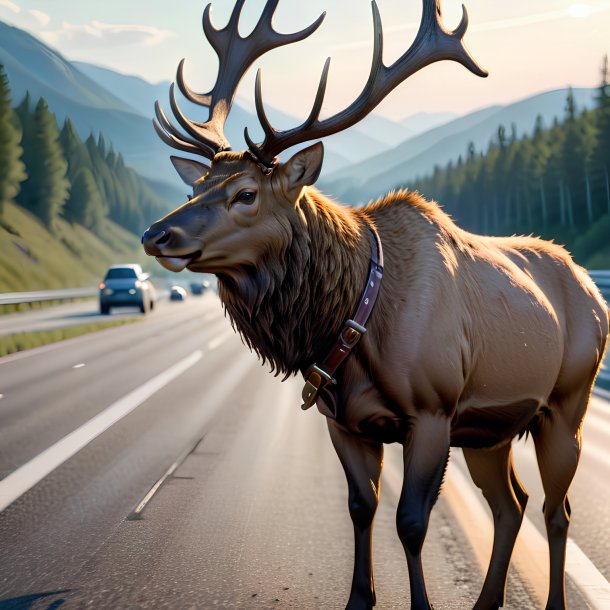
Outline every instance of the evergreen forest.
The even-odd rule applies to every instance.
[[[471,144],[463,157],[445,167],[435,167],[431,175],[411,181],[407,187],[441,203],[446,211],[464,228],[473,232],[494,235],[533,234],[556,241],[567,246],[579,263],[592,268],[610,268],[610,71],[607,57],[603,60],[596,109],[578,111],[571,93],[567,96],[564,120],[545,127],[542,117],[538,117],[532,134],[518,138],[514,127],[499,126],[496,135],[485,152],[479,151]]]
[[[155,186],[126,165],[121,154],[114,151],[101,134],[96,137],[92,134],[83,142],[68,118],[60,128],[44,99],[33,101],[28,94],[15,109],[12,102],[9,81],[0,64],[0,224],[6,203],[13,202],[35,214],[52,234],[57,218],[79,224],[103,238],[106,217],[138,236],[152,220],[165,214],[173,201],[165,202],[155,191]]]

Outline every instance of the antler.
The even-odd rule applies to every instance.
[[[358,98],[343,111],[325,120],[319,120],[327,82],[330,58],[326,60],[313,107],[309,116],[300,126],[284,131],[276,131],[271,125],[266,115],[262,101],[261,70],[257,73],[255,95],[257,114],[265,134],[264,142],[258,146],[252,141],[246,128],[245,139],[252,153],[267,167],[273,167],[273,160],[281,151],[300,143],[330,135],[346,129],[363,119],[397,86],[413,74],[431,63],[447,59],[459,62],[476,75],[486,77],[488,73],[478,65],[466,49],[462,41],[468,25],[468,15],[464,5],[461,22],[454,31],[446,31],[441,22],[441,0],[423,0],[423,11],[421,24],[415,40],[406,52],[389,68],[383,62],[383,34],[380,16],[376,1],[372,0],[374,31],[374,47],[372,65],[368,80]]]
[[[325,18],[325,12],[311,26],[292,34],[281,34],[273,29],[273,19],[279,0],[267,0],[259,21],[250,35],[244,38],[238,32],[239,19],[246,0],[237,0],[228,23],[223,29],[216,29],[212,24],[210,16],[211,4],[206,7],[203,16],[203,28],[206,38],[214,49],[219,59],[219,68],[217,80],[212,90],[204,94],[197,93],[189,88],[184,79],[184,58],[179,64],[176,81],[180,90],[186,98],[195,104],[209,108],[208,122],[203,123],[195,122],[186,118],[177,104],[174,83],[170,88],[170,105],[177,121],[188,135],[183,134],[170,123],[157,102],[155,106],[156,119],[152,119],[155,129],[165,143],[180,150],[201,155],[210,159],[218,152],[231,148],[224,134],[224,125],[231,109],[238,85],[244,74],[256,59],[274,48],[303,40],[315,32]]]

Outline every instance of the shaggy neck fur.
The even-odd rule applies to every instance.
[[[264,362],[268,361],[275,372],[286,377],[304,370],[326,355],[345,321],[354,314],[368,274],[371,249],[371,238],[359,211],[335,204],[314,188],[304,189],[293,215],[281,218],[285,230],[275,246],[256,266],[242,269],[235,275],[219,277],[219,293],[228,315],[244,341]]]

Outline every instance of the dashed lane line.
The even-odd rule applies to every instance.
[[[234,330],[230,329],[213,338],[208,342],[207,347],[208,350],[211,351],[215,349],[224,343],[230,336],[234,334]]]
[[[11,504],[58,467],[113,425],[131,412],[153,395],[197,363],[202,357],[202,352],[199,349],[123,397],[87,422],[66,436],[0,481],[0,512]]]

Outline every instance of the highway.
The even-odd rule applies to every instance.
[[[103,331],[0,359],[0,610],[17,609],[260,608],[341,609],[347,600],[352,570],[352,529],[347,510],[347,484],[320,414],[299,409],[300,380],[282,383],[257,362],[233,332],[216,297],[210,294],[181,303],[164,303],[140,323]],[[568,562],[568,597],[571,610],[610,608],[610,402],[604,393],[595,395],[585,424],[583,457],[571,491],[573,514]],[[430,596],[437,610],[473,608],[491,547],[490,513],[468,478],[460,451],[454,449],[448,475],[433,515],[423,554]],[[509,579],[507,608],[523,610],[542,608],[546,594],[546,562],[541,490],[530,440],[516,443],[517,470],[531,496]],[[378,609],[409,608],[408,576],[402,548],[395,532],[395,511],[401,483],[400,447],[391,445],[386,451],[381,503],[375,523],[374,548]],[[53,307],[56,318],[71,314]]]

